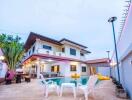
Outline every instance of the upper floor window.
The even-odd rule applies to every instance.
[[[29,56],[31,53],[31,49],[29,52]]]
[[[32,51],[34,54],[35,47],[36,46],[33,46]]]
[[[86,72],[86,66],[82,66],[82,72]]]
[[[62,48],[62,52],[65,52],[65,48]]]
[[[70,49],[70,55],[74,55],[75,57],[76,53],[76,50],[71,48]]]
[[[43,48],[48,50],[52,50],[52,47],[51,46],[43,45]]]
[[[84,53],[80,53],[81,56],[84,56]]]

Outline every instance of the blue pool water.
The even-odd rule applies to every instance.
[[[76,79],[76,80],[70,77],[64,77],[60,78],[48,79],[54,81],[55,82],[59,85],[61,85],[63,83],[76,83],[74,84],[80,83],[84,85],[86,84],[89,78],[88,76],[83,76],[78,79]]]

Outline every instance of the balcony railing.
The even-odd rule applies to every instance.
[[[43,49],[39,49],[38,48],[37,53],[41,54],[45,54],[54,55],[56,53],[50,50]]]
[[[66,57],[66,54],[62,52],[56,52],[55,55],[57,56],[61,56]]]
[[[30,55],[35,54],[45,54],[57,56],[70,58],[77,59],[85,61],[85,59],[86,61],[85,56],[75,56],[69,55],[63,52],[55,52],[50,50],[42,49],[41,48],[39,49],[35,52]],[[22,60],[24,60],[30,56],[31,55],[24,57],[24,59]]]

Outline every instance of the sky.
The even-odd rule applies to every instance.
[[[0,0],[0,33],[3,33],[16,35],[16,33],[21,37],[23,42],[25,42],[26,41],[28,36],[31,31],[40,34],[54,39],[59,40],[63,38],[66,38],[76,42],[84,45],[88,47],[87,50],[91,51],[92,53],[87,56],[88,59],[92,59],[103,58],[107,57],[107,55],[106,51],[110,51],[110,57],[112,54],[112,52],[114,48],[113,37],[111,23],[108,23],[108,19],[112,16],[116,16],[118,18],[115,24],[116,37],[118,37],[119,33],[120,26],[120,22],[122,15],[124,7],[122,7],[126,5],[125,0]]]

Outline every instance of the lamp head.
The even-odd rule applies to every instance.
[[[113,22],[117,20],[117,17],[112,17],[108,19],[108,22]]]
[[[4,60],[6,58],[4,56],[0,56],[0,60]]]
[[[106,51],[108,53],[111,51]]]

